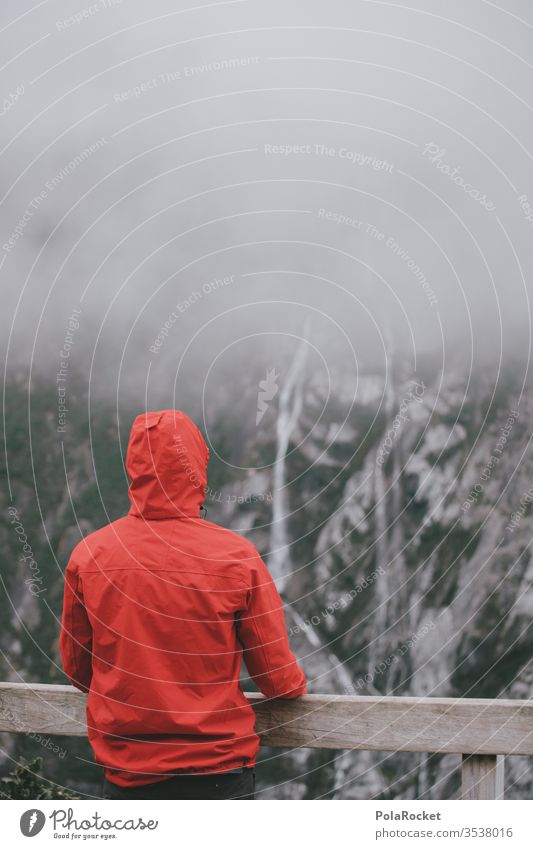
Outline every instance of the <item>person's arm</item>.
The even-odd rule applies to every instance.
[[[238,636],[244,650],[243,654],[247,669],[251,677],[264,695],[273,698],[294,698],[307,692],[305,676],[290,648],[287,634],[282,601],[271,576],[258,554],[253,562],[251,570],[251,585],[247,594],[247,606],[241,613],[237,621]]]
[[[72,556],[65,573],[64,597],[62,621],[62,626],[59,641],[59,645],[64,672],[74,686],[83,691],[88,692],[92,677],[92,628],[83,601],[82,592],[75,562]]]

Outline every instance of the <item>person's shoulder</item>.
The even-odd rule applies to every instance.
[[[124,518],[111,522],[85,535],[76,545],[72,551],[70,558],[71,567],[76,566],[80,568],[91,562],[95,555],[102,546],[108,547],[111,540],[117,539],[117,533]]]
[[[259,554],[254,544],[238,532],[229,529],[212,522],[204,520],[206,527],[220,545],[224,547],[225,553],[232,552],[241,559],[245,560],[258,558]]]

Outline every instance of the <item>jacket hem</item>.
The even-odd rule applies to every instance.
[[[218,775],[230,773],[236,769],[245,768],[255,768],[256,763],[254,759],[247,759],[239,763],[235,763],[225,769],[219,767],[211,769],[190,768],[171,771],[156,775],[152,773],[147,774],[135,773],[135,780],[117,781],[113,770],[104,769],[104,773],[106,780],[115,785],[124,788],[160,783],[168,779],[175,777],[188,775],[192,776],[211,775]]]

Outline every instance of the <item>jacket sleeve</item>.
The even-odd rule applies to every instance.
[[[83,691],[88,692],[92,677],[92,629],[83,600],[81,585],[74,559],[71,557],[65,573],[64,598],[61,631],[59,641],[59,645],[64,672],[74,686]]]
[[[244,651],[243,655],[248,672],[263,694],[272,698],[294,698],[307,692],[305,676],[289,646],[282,601],[272,578],[258,554],[253,561],[251,573],[251,585],[247,595],[247,606],[240,614],[237,621],[237,632]]]

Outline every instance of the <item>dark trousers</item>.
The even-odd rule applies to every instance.
[[[159,782],[128,788],[119,786],[104,778],[103,798],[117,800],[147,800],[156,799],[179,800],[254,799],[255,783],[255,770],[251,768],[245,768],[240,771],[235,771],[223,773],[177,775]]]

